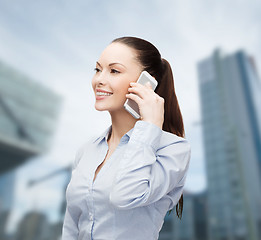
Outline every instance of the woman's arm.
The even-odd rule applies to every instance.
[[[124,209],[132,208],[147,205],[157,201],[170,192],[170,191],[175,192],[175,189],[183,188],[186,175],[188,168],[191,152],[190,145],[185,139],[170,133],[163,141],[161,138],[163,131],[157,126],[155,124],[144,121],[137,121],[135,125],[127,147],[122,157],[120,169],[115,178],[113,187],[110,196],[110,200],[112,204],[119,208]]]
[[[71,213],[68,209],[67,207],[66,210],[66,211],[63,224],[62,235],[62,240],[74,240],[78,239],[78,227],[75,222]]]
[[[62,240],[74,240],[78,239],[78,224],[75,220],[79,218],[76,216],[75,215],[73,209],[71,209],[67,206],[69,206],[68,199],[71,199],[67,196],[69,195],[68,190],[68,186],[66,192],[66,197],[67,203],[65,215],[63,224],[62,235]],[[72,172],[76,168],[84,152],[85,143],[77,150],[74,161],[72,165]]]

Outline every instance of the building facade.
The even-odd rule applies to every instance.
[[[51,145],[53,133],[55,132],[56,127],[62,100],[61,96],[39,83],[6,64],[0,61],[0,165],[0,214],[1,226],[7,226],[8,216],[11,211],[14,196],[15,176],[15,169],[30,159],[46,152]],[[0,239],[4,239],[5,231],[5,227],[0,227]]]
[[[261,227],[261,179],[260,175],[261,151],[260,117],[261,105],[260,99],[261,93],[261,85],[254,64],[253,59],[249,58],[242,50],[230,55],[224,55],[217,49],[211,56],[199,62],[198,67],[198,73],[200,89],[201,111],[208,186],[208,225],[209,239],[216,240],[259,240],[261,237],[260,231]]]
[[[18,166],[31,157],[46,151],[50,146],[53,134],[55,130],[61,104],[61,97],[46,87],[9,66],[0,61],[0,160],[1,164],[0,173],[6,172]]]
[[[206,192],[196,193],[188,193],[186,190],[183,195],[184,202],[183,207],[183,213],[181,219],[177,218],[176,213],[174,208],[171,213],[166,215],[163,226],[160,233],[159,240],[208,240],[207,225],[207,209]]]

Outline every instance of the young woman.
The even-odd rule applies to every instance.
[[[159,52],[154,45],[142,39],[131,37],[123,37],[114,40],[102,53],[96,64],[95,74],[92,80],[92,86],[96,97],[95,108],[99,111],[109,111],[111,118],[111,126],[102,134],[85,144],[78,150],[72,172],[72,176],[66,192],[67,205],[63,228],[62,240],[85,240],[89,239],[102,240],[153,240],[158,238],[166,213],[176,206],[177,215],[181,218],[182,210],[182,194],[190,158],[190,145],[184,137],[183,121],[175,92],[171,68],[168,62],[162,58]],[[144,86],[136,82],[140,74],[144,69],[158,81],[158,85],[154,92],[148,84]],[[136,119],[124,109],[123,105],[127,98],[134,100],[139,106],[141,118]]]

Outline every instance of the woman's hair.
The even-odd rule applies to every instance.
[[[126,45],[135,50],[137,57],[138,62],[142,65],[144,70],[151,74],[157,80],[158,84],[155,91],[158,95],[164,98],[164,115],[163,130],[172,133],[176,134],[178,136],[184,137],[185,135],[182,115],[179,106],[176,94],[175,95],[174,81],[172,72],[171,67],[167,60],[161,58],[161,55],[158,50],[154,45],[147,41],[139,38],[133,37],[123,37],[115,39],[111,43],[121,43]],[[176,213],[181,220],[183,208],[183,194],[182,194],[176,207]]]

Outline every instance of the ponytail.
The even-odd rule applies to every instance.
[[[172,133],[176,134],[177,136],[184,137],[184,128],[182,115],[179,106],[177,98],[175,92],[173,75],[172,72],[171,67],[167,60],[163,59],[162,60],[162,73],[161,84],[157,87],[155,92],[159,95],[164,98],[165,102],[164,111],[164,117],[163,130]]]
[[[172,72],[171,67],[168,61],[164,59],[162,59],[162,73],[161,84],[159,84],[155,91],[157,94],[164,98],[165,102],[164,107],[164,117],[163,130],[178,135],[176,136],[184,137],[184,128],[182,115],[179,106],[177,98],[175,92],[174,84],[174,80]],[[182,219],[183,203],[183,194],[182,194],[177,205],[176,206],[176,213],[178,217],[178,218]],[[170,209],[169,213],[172,211]]]

